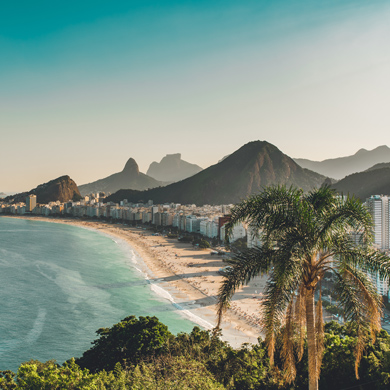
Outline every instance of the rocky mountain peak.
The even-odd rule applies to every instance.
[[[167,160],[180,160],[181,158],[181,153],[176,153],[174,154],[168,154],[164,157],[163,157],[162,161]]]
[[[138,165],[134,159],[133,158],[129,158],[129,159],[125,165],[125,166],[122,172],[131,175],[138,175],[139,173],[139,169]]]
[[[181,159],[181,153],[176,153],[174,154],[167,154],[159,163],[155,161],[151,163],[147,172],[148,175],[158,180],[166,182],[174,182],[179,181],[194,175],[203,169],[197,165],[189,163]]]

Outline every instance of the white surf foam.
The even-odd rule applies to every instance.
[[[33,344],[38,339],[42,332],[45,321],[46,314],[46,310],[42,308],[39,308],[38,315],[34,323],[33,327],[29,332],[25,340],[28,344]]]
[[[165,290],[159,286],[153,283],[151,283],[150,282],[152,291],[153,291],[158,295],[171,302],[173,306],[179,310],[180,310],[181,314],[185,315],[189,319],[199,325],[208,330],[210,330],[214,328],[212,324],[198,316],[186,309],[185,309],[177,303],[176,303],[174,299],[169,292]]]

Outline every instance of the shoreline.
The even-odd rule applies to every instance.
[[[218,269],[226,265],[219,256],[211,255],[210,250],[204,250],[193,248],[191,244],[181,243],[176,239],[171,239],[160,236],[153,236],[150,231],[140,229],[117,223],[113,224],[102,221],[87,221],[70,218],[59,218],[35,216],[17,216],[3,215],[3,217],[25,219],[55,223],[67,224],[96,231],[112,238],[117,238],[134,251],[139,261],[136,268],[142,273],[151,286],[152,290],[163,299],[169,300],[184,317],[206,329],[212,329],[216,323],[216,297],[222,277],[217,273]],[[224,315],[221,326],[222,334],[221,339],[228,342],[233,347],[238,348],[244,343],[257,344],[257,338],[261,335],[259,310],[266,277],[258,277],[247,286],[243,287],[234,294],[230,307]]]

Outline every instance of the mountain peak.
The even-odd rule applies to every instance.
[[[282,184],[289,186],[293,185],[301,188],[306,191],[321,186],[326,178],[323,176],[302,168],[288,156],[284,154],[275,146],[265,141],[254,141],[246,144],[222,161],[192,176],[164,187],[156,188],[142,192],[123,191],[112,195],[106,200],[116,202],[121,199],[127,199],[131,201],[147,200],[151,199],[156,203],[174,202],[184,204],[226,204],[238,202],[249,195],[260,193],[266,186]],[[159,168],[162,163],[156,165],[149,168]]]
[[[154,162],[151,163],[146,174],[158,180],[166,182],[174,182],[182,180],[191,176],[201,171],[202,168],[194,164],[189,163],[181,159],[181,153],[176,153],[174,154],[168,154],[161,159],[160,163]]]
[[[181,158],[181,153],[176,153],[174,154],[168,154],[164,157],[163,158],[161,161],[166,160],[180,160]]]
[[[115,192],[121,189],[144,190],[147,188],[153,188],[162,184],[162,183],[140,172],[138,165],[133,158],[129,158],[121,172],[114,173],[107,177],[80,186],[79,189],[82,195],[86,195],[93,192]]]
[[[134,159],[133,158],[129,158],[129,159],[125,165],[125,166],[122,172],[127,174],[131,174],[134,175],[134,174],[138,175],[139,173],[139,169],[138,165]]]
[[[376,148],[372,150],[374,151],[379,151],[388,152],[390,148],[386,145],[381,145]]]
[[[381,145],[372,150],[368,150],[363,148],[359,150],[353,155],[342,157],[329,159],[321,161],[313,161],[305,159],[295,159],[296,162],[303,167],[314,171],[329,177],[332,177],[338,180],[357,172],[365,171],[376,164],[381,163],[390,162],[390,148],[385,145]]]
[[[368,153],[368,150],[363,148],[359,149],[355,154],[356,155],[362,155]]]

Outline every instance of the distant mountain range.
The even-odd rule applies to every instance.
[[[63,176],[39,186],[33,190],[5,197],[5,201],[25,202],[26,197],[31,194],[37,195],[37,203],[46,203],[58,200],[62,202],[81,199],[81,195],[102,191],[114,193],[105,200],[116,202],[126,199],[131,202],[145,202],[151,199],[156,203],[175,202],[185,204],[221,204],[236,203],[250,195],[261,192],[265,186],[282,184],[295,186],[307,191],[327,183],[340,192],[357,196],[363,201],[371,195],[380,194],[390,195],[390,162],[385,161],[390,158],[390,149],[386,146],[381,146],[371,151],[362,149],[352,156],[318,162],[313,162],[317,170],[320,163],[332,170],[332,177],[340,177],[334,170],[338,166],[338,171],[357,170],[364,166],[363,171],[351,174],[336,182],[328,177],[300,166],[297,162],[303,159],[292,159],[283,153],[275,146],[265,141],[254,141],[245,145],[213,166],[203,170],[198,166],[181,160],[181,154],[167,155],[158,163],[154,162],[150,166],[148,172],[166,180],[179,180],[180,176],[199,170],[196,174],[167,186],[165,181],[161,181],[139,172],[138,164],[130,157],[122,171],[88,184],[77,187],[76,183],[68,176]],[[367,167],[368,162],[376,162]],[[7,195],[0,192],[0,196]]]
[[[153,162],[151,163],[147,172],[147,175],[157,180],[164,182],[171,183],[179,181],[187,178],[203,170],[199,165],[189,163],[181,159],[181,154],[177,153],[178,154],[168,154],[159,162],[161,163]]]
[[[46,183],[42,184],[28,192],[24,192],[6,197],[5,200],[9,202],[12,200],[15,202],[25,202],[28,195],[37,195],[37,203],[45,204],[56,201],[65,202],[72,200],[77,201],[81,199],[81,196],[76,184],[69,176],[66,175],[50,181]]]
[[[105,178],[92,182],[88,184],[80,185],[79,188],[81,194],[85,195],[96,192],[107,192],[113,193],[121,189],[126,189],[143,190],[164,185],[162,182],[140,172],[138,165],[134,159],[130,158],[121,172],[113,174]]]
[[[164,187],[143,191],[135,191],[121,190],[107,198],[107,201],[117,202],[124,199],[133,202],[152,200],[156,203],[175,202],[185,204],[192,203],[200,205],[205,204],[227,204],[237,202],[251,194],[261,192],[264,187],[275,184],[293,185],[306,190],[319,187],[327,177],[301,167],[289,157],[281,152],[276,146],[264,141],[254,141],[245,145],[218,163],[202,171],[191,177]]]
[[[312,161],[307,159],[295,158],[294,161],[304,168],[306,168],[326,176],[340,180],[346,176],[354,173],[363,171],[368,169],[376,164],[381,163],[390,162],[390,148],[385,145],[382,145],[370,151],[365,149],[361,149],[355,154],[351,156],[337,158],[320,161]]]

